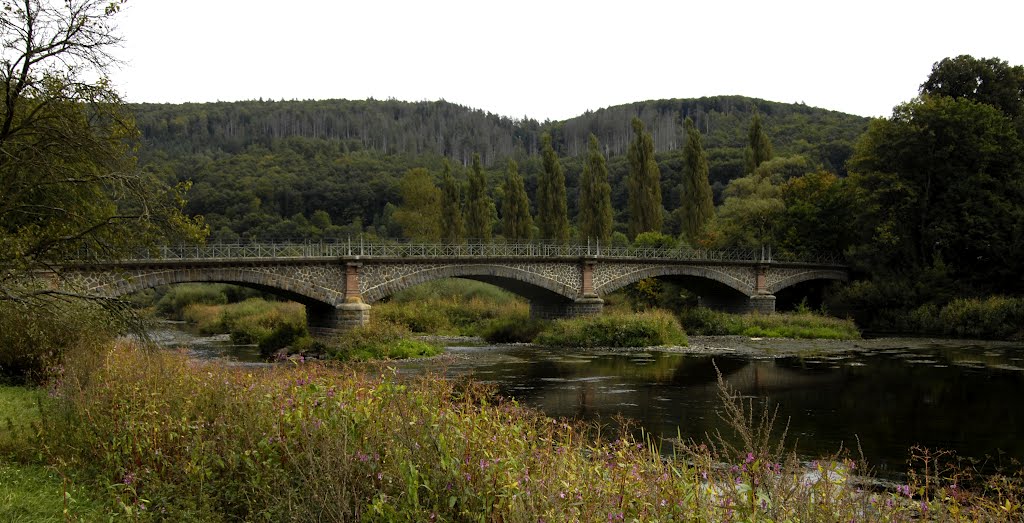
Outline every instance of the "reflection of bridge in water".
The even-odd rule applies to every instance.
[[[82,263],[65,270],[66,284],[114,298],[155,286],[191,282],[231,283],[265,290],[305,304],[311,332],[325,334],[367,321],[371,304],[414,285],[441,278],[464,278],[490,283],[528,299],[534,317],[567,317],[600,312],[605,295],[646,278],[666,278],[680,281],[710,307],[735,311],[774,312],[776,292],[813,280],[847,280],[847,268],[835,259],[801,260],[773,260],[753,251],[637,248],[593,248],[588,245],[520,244],[387,244],[307,243],[299,244],[242,244],[169,247],[121,261]]]

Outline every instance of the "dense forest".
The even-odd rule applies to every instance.
[[[319,235],[370,233],[388,237],[402,235],[391,217],[400,200],[399,180],[409,169],[423,166],[439,177],[445,159],[454,164],[456,178],[464,181],[474,153],[480,156],[490,192],[498,191],[507,160],[516,160],[532,201],[542,169],[541,134],[550,133],[554,150],[564,162],[569,216],[578,214],[579,181],[590,133],[597,137],[608,162],[616,229],[626,232],[627,166],[626,149],[632,137],[631,119],[640,118],[652,135],[666,210],[679,207],[685,118],[691,118],[702,135],[709,162],[709,178],[719,203],[729,181],[744,175],[748,127],[753,114],[760,113],[778,156],[790,157],[807,170],[819,168],[842,175],[856,139],[868,127],[866,118],[794,104],[777,103],[734,95],[686,100],[660,100],[600,109],[560,123],[516,120],[446,102],[356,101],[259,101],[178,105],[146,104],[132,106],[144,141],[139,153],[142,166],[175,182],[192,181],[186,211],[205,216],[216,238],[243,236],[301,238]],[[679,232],[671,219],[668,232]]]
[[[734,96],[642,102],[598,110],[562,122],[515,120],[445,102],[355,101],[257,101],[230,103],[132,106],[143,141],[139,159],[144,170],[171,183],[192,183],[185,212],[205,216],[213,240],[341,238],[354,235],[456,241],[468,238],[577,240],[598,238],[615,243],[642,242],[658,245],[682,241],[701,247],[767,247],[779,256],[805,257],[827,252],[844,254],[859,281],[836,292],[832,312],[856,315],[859,323],[901,330],[935,330],[943,325],[942,310],[959,298],[1024,294],[1024,158],[1024,68],[997,59],[960,56],[939,61],[919,89],[886,118],[873,120],[821,109]]]

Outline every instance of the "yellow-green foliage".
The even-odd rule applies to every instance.
[[[533,341],[541,345],[563,347],[635,347],[669,345],[687,345],[686,335],[675,316],[664,310],[653,310],[634,314],[622,313],[600,314],[553,321],[547,325]]]
[[[258,298],[252,298],[242,302],[223,305],[192,304],[185,307],[183,314],[185,320],[196,324],[203,334],[230,334],[234,343],[257,343],[269,337],[276,329],[287,326],[297,332],[305,332],[305,309],[300,303],[268,301]]]
[[[112,338],[124,328],[124,317],[93,304],[42,299],[34,302],[0,302],[0,380],[19,382],[44,380],[52,371],[59,368],[67,354],[78,351],[95,351],[107,345]]]
[[[415,333],[478,335],[482,324],[487,320],[528,312],[528,303],[514,295],[491,285],[469,280],[445,279],[426,283],[398,293],[388,302],[374,305],[372,316],[376,318],[404,325]]]
[[[845,320],[807,312],[764,314],[753,313],[741,314],[731,314],[700,307],[684,310],[680,315],[683,326],[692,335],[740,335],[756,337],[812,338],[827,339],[858,339],[861,335],[852,320]]]
[[[665,459],[655,448],[624,433],[606,441],[572,423],[548,418],[514,403],[498,401],[483,390],[430,376],[405,383],[388,374],[376,376],[318,365],[287,365],[256,371],[190,360],[184,354],[146,353],[125,344],[112,351],[101,368],[84,381],[65,380],[57,403],[45,414],[41,442],[49,458],[109,499],[109,504],[144,520],[189,521],[595,521],[917,521],[924,515],[949,515],[949,505],[932,498],[924,505],[897,494],[865,492],[845,482],[850,466],[830,461],[817,462],[818,481],[808,480],[808,470],[797,459],[780,460],[756,438],[750,447],[723,450],[688,444],[678,449],[684,459]],[[1017,505],[1002,513],[995,506],[1011,498],[996,492],[988,509],[966,500],[957,507],[964,520],[1009,520],[1021,515]]]
[[[929,314],[930,324],[922,326],[922,331],[951,336],[981,338],[1024,340],[1024,298],[1012,298],[1000,296],[994,296],[982,299],[955,299],[935,313]]]
[[[411,333],[405,325],[375,318],[370,324],[343,332],[327,346],[327,355],[334,359],[363,361],[374,359],[404,359],[414,357],[435,356],[444,350],[438,345],[411,338]]]

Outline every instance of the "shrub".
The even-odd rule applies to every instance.
[[[304,306],[298,303],[269,301],[258,298],[252,298],[242,302],[224,305],[211,305],[193,304],[186,307],[183,312],[183,316],[186,320],[197,325],[200,333],[207,335],[218,334],[229,334],[233,342],[239,344],[265,344],[271,352],[288,344],[290,340],[308,334],[306,324]]]
[[[655,310],[634,314],[603,314],[552,321],[534,340],[537,344],[558,347],[637,347],[667,345],[686,345],[686,336],[677,319],[668,311]]]
[[[962,337],[1005,339],[1024,339],[1024,299],[995,296],[982,299],[955,299],[941,309],[938,324],[942,326],[941,334]]]
[[[340,360],[401,359],[412,357],[429,356],[440,354],[442,350],[439,346],[424,341],[411,339],[411,332],[403,325],[377,319],[366,325],[346,331],[339,335],[333,343],[328,346],[327,355],[332,358]]]
[[[12,301],[0,302],[0,380],[14,383],[43,382],[52,371],[60,367],[68,354],[79,351],[95,352],[106,346],[113,337],[126,329],[130,318],[125,311],[106,309],[94,303],[45,300],[24,303]]]
[[[712,310],[702,307],[683,309],[679,316],[688,333],[699,335],[739,335],[755,337],[810,338],[833,339],[856,339],[860,337],[859,331],[851,320],[844,320],[807,312],[763,314],[751,313],[737,315]]]
[[[548,321],[530,318],[528,314],[521,313],[488,320],[480,329],[480,336],[489,343],[525,343],[532,342],[537,336],[542,331],[548,326]]]
[[[224,285],[193,284],[182,284],[169,287],[166,292],[156,303],[156,309],[159,314],[177,319],[184,319],[184,312],[187,307],[194,304],[209,305],[220,305],[228,303],[228,298],[224,291]]]
[[[528,307],[526,302],[494,286],[468,280],[453,280],[430,282],[399,293],[388,302],[376,305],[373,313],[374,317],[406,326],[410,331],[418,333],[475,335],[479,334],[482,324],[491,319],[525,312]]]

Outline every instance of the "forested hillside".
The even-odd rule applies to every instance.
[[[631,119],[638,116],[653,136],[666,210],[678,206],[682,166],[683,122],[689,116],[703,135],[709,161],[709,177],[718,200],[726,183],[743,175],[748,126],[754,113],[760,113],[778,156],[799,155],[807,164],[843,175],[854,141],[867,127],[866,118],[794,104],[786,104],[733,96],[686,100],[660,100],[606,108],[559,123],[512,119],[446,102],[354,101],[258,101],[178,105],[146,104],[133,106],[144,141],[139,156],[144,168],[164,175],[168,180],[193,182],[186,211],[206,216],[216,237],[267,236],[292,238],[369,232],[381,235],[400,235],[390,216],[399,202],[398,180],[409,169],[423,166],[439,177],[444,158],[454,164],[456,179],[465,181],[464,167],[470,164],[473,154],[480,154],[490,191],[497,190],[508,159],[517,160],[530,198],[534,199],[541,163],[539,154],[541,133],[551,133],[555,150],[565,163],[569,216],[577,215],[578,183],[589,133],[596,134],[607,157],[617,229],[625,231],[621,214],[626,208],[626,148],[632,138]]]

